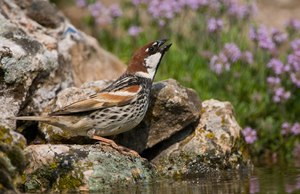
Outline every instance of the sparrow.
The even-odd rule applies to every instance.
[[[38,121],[58,127],[71,133],[77,136],[86,136],[106,143],[119,150],[121,149],[114,141],[103,137],[106,136],[116,135],[131,130],[141,122],[145,115],[149,105],[152,83],[164,54],[168,51],[172,44],[165,44],[168,39],[162,39],[147,44],[136,51],[131,59],[125,72],[115,81],[99,92],[90,96],[86,99],[77,101],[48,114],[44,116],[24,116],[14,117],[15,120],[31,120]]]

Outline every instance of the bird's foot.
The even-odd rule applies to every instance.
[[[113,140],[109,139],[99,136],[94,135],[93,134],[92,139],[100,141],[103,143],[108,145],[115,149],[122,154],[127,155],[129,154],[132,155],[140,157],[140,155],[135,151],[120,145],[116,144]]]

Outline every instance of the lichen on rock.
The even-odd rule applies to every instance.
[[[55,192],[64,191],[80,190],[85,191],[102,191],[116,189],[118,186],[123,187],[127,185],[132,185],[140,181],[147,182],[151,181],[156,176],[154,166],[144,159],[130,154],[126,155],[120,153],[112,148],[111,147],[99,144],[93,145],[56,145],[47,144],[43,145],[33,145],[26,148],[25,150],[31,161],[30,165],[27,167],[26,172],[27,176],[24,184],[26,192],[34,191],[36,192],[51,191]]]
[[[234,117],[233,108],[229,102],[222,102],[215,100],[207,100],[202,103],[202,111],[198,126],[195,129],[191,134],[181,141],[175,143],[156,156],[152,161],[157,166],[159,173],[168,176],[184,176],[192,174],[212,174],[217,173],[223,170],[231,169],[232,170],[236,169],[249,168],[252,166],[250,158],[243,154],[247,151],[243,145],[245,145],[243,138],[240,137],[241,129]]]

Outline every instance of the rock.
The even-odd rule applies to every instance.
[[[136,184],[141,181],[145,182],[149,182],[156,176],[154,167],[146,160],[140,157],[128,153],[128,155],[120,154],[119,152],[108,146],[98,144],[92,145],[55,145],[45,144],[43,145],[32,145],[27,147],[25,151],[31,161],[30,164],[25,171],[26,176],[24,184],[25,192],[50,192],[95,191],[106,191]]]
[[[0,193],[15,191],[15,185],[18,181],[18,174],[26,163],[22,151],[26,144],[25,138],[19,132],[26,136],[29,142],[36,136],[37,132],[34,127],[26,125],[16,131],[16,122],[7,118],[18,115],[39,115],[60,90],[73,86],[77,86],[87,81],[92,81],[102,79],[114,79],[124,71],[125,65],[111,54],[101,48],[95,39],[78,30],[69,23],[68,19],[46,0],[0,0],[0,115],[0,177]]]
[[[15,185],[21,182],[19,177],[26,165],[26,161],[25,157],[23,153],[23,149],[25,148],[26,142],[25,138],[21,135],[9,129],[0,126],[0,183],[0,193],[13,193],[17,192]]]
[[[222,170],[234,169],[240,169],[244,167],[251,167],[251,162],[247,152],[246,145],[241,135],[241,129],[234,117],[232,105],[228,102],[222,102],[215,100],[207,100],[202,103],[202,111],[200,120],[198,125],[191,135],[190,135],[181,141],[173,144],[156,156],[152,161],[157,167],[159,173],[168,176],[183,176],[194,174],[204,174],[208,175],[216,173]]]
[[[100,47],[96,40],[73,27],[69,22],[49,1],[31,0],[22,1],[18,0],[1,0],[0,5],[0,109],[1,116],[0,121],[0,126],[7,128],[15,128],[15,123],[11,120],[5,118],[17,115],[39,115],[48,104],[50,100],[54,98],[60,90],[73,86],[78,86],[87,81],[93,81],[103,79],[114,79],[120,75],[125,69],[125,65],[111,54]]]
[[[142,123],[132,130],[121,134],[117,136],[116,141],[125,146],[135,150],[140,153],[168,139],[175,134],[186,129],[190,125],[196,122],[199,118],[201,107],[201,102],[197,94],[194,90],[181,86],[176,80],[171,79],[159,82],[153,84],[151,95],[151,102],[147,114]]]

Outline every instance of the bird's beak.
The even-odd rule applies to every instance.
[[[164,46],[165,41],[166,43],[168,39],[164,39],[156,41],[158,42],[159,52],[163,54],[167,51],[169,51],[167,50],[171,47],[172,43],[165,45]]]

